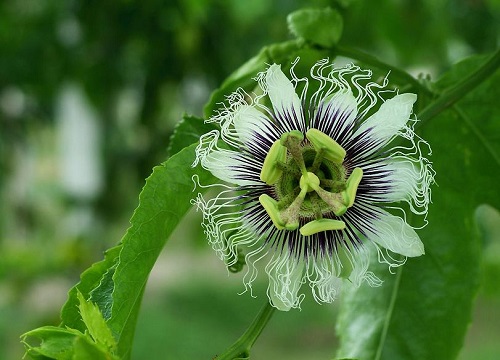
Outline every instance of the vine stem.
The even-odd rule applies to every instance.
[[[454,86],[444,91],[437,99],[422,110],[418,117],[422,123],[434,117],[447,108],[455,103],[492,74],[500,65],[500,48],[481,66],[475,71],[463,80]]]
[[[249,357],[250,350],[253,345],[272,316],[275,309],[268,300],[252,323],[241,337],[230,347],[220,355],[215,358],[218,360],[223,360],[246,359]]]

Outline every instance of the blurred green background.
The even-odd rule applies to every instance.
[[[344,16],[344,33],[341,43],[366,50],[386,62],[403,68],[416,76],[421,73],[434,77],[468,54],[493,52],[499,44],[500,0],[339,0],[335,1],[153,0],[2,0],[0,8],[0,359],[20,359],[23,353],[18,335],[35,327],[59,323],[59,312],[69,288],[78,281],[80,272],[102,257],[103,250],[117,243],[126,230],[143,183],[153,166],[166,159],[169,137],[184,112],[201,116],[204,102],[225,77],[265,45],[289,39],[285,15],[304,6],[337,8]],[[243,290],[240,276],[230,276],[203,240],[199,215],[193,212],[185,219],[170,241],[151,275],[136,334],[133,359],[210,359],[233,342],[244,330],[265,300],[265,283],[256,283],[255,298],[236,295]],[[252,352],[255,359],[329,359],[334,356],[336,305],[315,305],[308,296],[302,311],[276,314]],[[500,358],[500,246],[488,248],[483,267],[483,285],[461,360]]]

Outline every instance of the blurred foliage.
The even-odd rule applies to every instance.
[[[200,116],[211,89],[265,45],[290,38],[284,21],[289,13],[301,7],[323,7],[328,5],[338,10],[344,18],[342,43],[360,48],[387,62],[407,69],[413,73],[437,74],[467,54],[490,52],[499,44],[500,4],[497,0],[338,0],[280,1],[204,0],[135,1],[127,0],[3,0],[0,4],[0,251],[0,290],[8,288],[0,297],[0,357],[15,358],[22,351],[17,338],[20,333],[35,326],[34,321],[58,323],[56,311],[62,303],[56,304],[49,314],[25,315],[30,303],[18,301],[30,295],[36,283],[47,277],[70,276],[73,284],[82,269],[101,257],[101,252],[118,241],[137,202],[137,196],[152,168],[167,157],[168,140],[184,111]],[[96,144],[102,157],[104,177],[103,188],[92,198],[80,198],[61,187],[57,141],[57,101],[66,83],[76,83],[83,88],[98,117],[103,142]],[[498,269],[498,246],[492,246],[484,272],[488,279],[489,269]]]

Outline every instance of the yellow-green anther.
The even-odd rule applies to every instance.
[[[287,150],[278,140],[273,143],[264,161],[261,171],[260,175],[260,179],[269,185],[276,183],[282,175],[282,170],[278,167],[278,163],[286,163],[286,156]]]
[[[342,203],[347,207],[351,207],[349,205],[351,202],[350,198],[346,191],[342,191],[342,192],[338,194],[340,194],[342,199]],[[353,200],[352,203],[354,202]],[[347,208],[346,209],[347,211]]]
[[[344,222],[339,220],[328,219],[322,218],[324,219],[320,219],[311,221],[300,228],[300,233],[304,236],[308,236],[324,231],[339,230],[343,230],[346,226]]]
[[[324,158],[325,158],[337,164],[342,164],[346,155],[346,151],[334,140],[327,135],[320,131],[316,129],[312,128],[307,131],[306,136],[308,140],[312,143],[317,152],[321,151]]]
[[[346,187],[345,194],[343,195],[347,195],[346,204],[349,207],[353,206],[355,199],[358,187],[363,175],[363,170],[360,168],[355,168],[350,175],[346,183]]]
[[[307,173],[304,177],[304,175],[301,176],[299,185],[301,189],[306,191],[309,192],[315,190],[319,188],[320,182],[319,178],[314,174],[311,172],[307,172]]]
[[[320,187],[316,188],[318,189],[314,189],[321,199],[330,206],[335,215],[340,216],[344,214],[347,210],[347,207],[345,203],[345,199],[344,194],[340,193],[332,193],[325,190]]]
[[[259,201],[264,208],[271,219],[273,223],[279,230],[283,230],[285,227],[280,217],[280,214],[277,205],[277,201],[272,198],[268,195],[267,194],[263,194],[259,196]]]

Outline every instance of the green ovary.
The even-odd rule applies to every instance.
[[[309,129],[306,134],[307,141],[304,140],[302,134],[296,131],[285,134],[273,144],[264,162],[260,176],[262,181],[274,187],[277,200],[267,195],[262,195],[259,200],[277,228],[281,230],[296,230],[299,226],[300,219],[309,219],[307,223],[300,228],[302,235],[310,236],[322,231],[342,230],[346,227],[343,221],[330,219],[322,217],[334,214],[341,217],[354,203],[357,189],[363,175],[362,168],[355,168],[348,178],[343,163],[346,153],[342,147],[327,135],[316,129]]]

